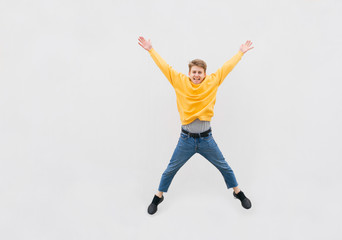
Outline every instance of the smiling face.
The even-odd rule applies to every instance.
[[[205,79],[206,75],[204,68],[197,66],[192,66],[189,72],[189,77],[192,83],[193,82],[195,84],[199,84]]]

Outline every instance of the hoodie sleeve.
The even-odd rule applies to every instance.
[[[213,77],[217,79],[218,83],[218,85],[219,87],[227,76],[233,69],[241,59],[243,55],[243,52],[239,51],[236,55],[234,55],[231,59],[224,63],[222,67],[217,70],[213,75]]]
[[[152,48],[149,52],[153,60],[174,88],[177,83],[177,81],[180,81],[181,77],[185,74],[180,73],[175,70],[169,65],[166,62],[156,51]]]

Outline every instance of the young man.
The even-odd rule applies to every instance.
[[[241,201],[242,206],[247,209],[251,208],[251,202],[239,188],[233,171],[226,161],[218,147],[212,135],[210,121],[214,114],[213,110],[216,100],[216,94],[218,88],[229,73],[236,65],[245,53],[253,48],[250,40],[240,46],[239,52],[214,73],[207,76],[206,71],[207,65],[203,60],[195,59],[189,63],[189,77],[176,71],[163,60],[160,56],[153,48],[150,40],[146,40],[140,36],[138,44],[150,53],[151,57],[174,88],[177,96],[177,105],[182,124],[180,136],[177,146],[167,167],[161,178],[159,188],[148,208],[148,213],[153,214],[157,211],[157,207],[164,199],[163,193],[167,192],[173,178],[177,172],[195,153],[199,153],[208,160],[220,171],[223,176],[228,189],[233,188],[233,196]]]

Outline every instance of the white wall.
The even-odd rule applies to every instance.
[[[342,75],[340,70],[342,33],[340,29],[342,2],[337,0],[245,1],[122,1],[115,0],[85,1],[9,1],[1,0],[0,8],[0,239],[15,239],[166,239],[340,239],[341,233],[337,220],[341,213],[341,159]],[[153,216],[147,214],[146,210],[158,186],[161,175],[171,157],[179,136],[181,124],[177,110],[174,90],[146,52],[136,43],[139,34],[151,39],[154,47],[167,62],[179,71],[187,73],[187,63],[194,58],[202,58],[208,62],[208,73],[213,72],[236,53],[240,45],[249,39],[253,41],[254,49],[247,53],[219,89],[212,126],[215,139],[227,160],[233,168],[241,187],[252,201],[254,207],[246,211],[225,187],[222,175],[200,155],[195,155],[176,176],[157,214]]]

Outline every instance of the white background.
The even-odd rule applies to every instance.
[[[302,239],[342,239],[338,220],[341,215],[342,106],[341,41],[342,2],[337,0],[183,1],[53,0],[18,1],[0,0],[0,238],[8,240],[17,239],[43,240],[128,239],[140,240],[223,239]],[[212,122],[213,135],[224,156],[234,170],[240,186],[253,203],[251,210],[245,210],[226,188],[222,176],[207,160],[197,154],[178,172],[157,213],[153,216],[147,215],[147,208],[157,189],[161,175],[170,159],[178,140],[181,124],[177,110],[174,90],[147,53],[136,43],[139,35],[150,38],[156,51],[179,72],[188,73],[187,63],[196,57],[207,61],[209,74],[215,71],[238,51],[240,45],[249,39],[253,41],[254,49],[246,53],[218,90],[215,112]]]

